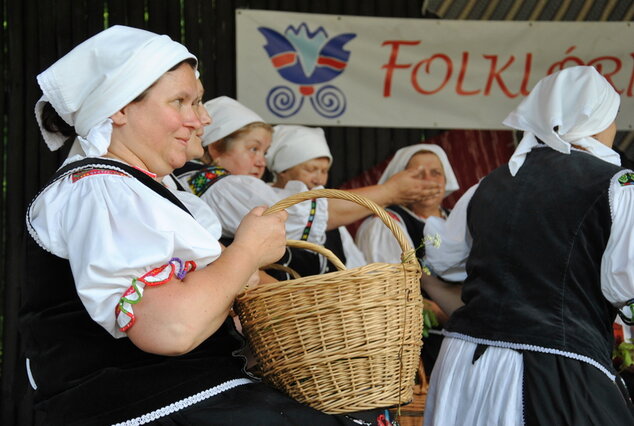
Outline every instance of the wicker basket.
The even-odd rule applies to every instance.
[[[422,344],[423,306],[419,281],[421,270],[415,255],[400,229],[383,209],[371,201],[348,192],[336,190],[314,190],[293,195],[270,208],[267,212],[274,212],[306,200],[323,197],[348,200],[367,207],[382,220],[395,236],[402,249],[402,264],[374,263],[365,266],[265,285],[246,290],[236,299],[236,309],[262,374],[267,381],[297,400],[324,412],[332,414],[395,406],[410,402]],[[331,258],[335,256],[319,246],[304,242],[303,248],[309,247]],[[345,267],[339,262],[333,262],[340,270]]]

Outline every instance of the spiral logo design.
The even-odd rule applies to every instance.
[[[310,100],[315,110],[321,115],[327,118],[334,118],[338,117],[344,113],[346,109],[346,98],[342,91],[336,87],[331,85],[326,85],[319,89]]]
[[[281,118],[289,117],[297,113],[303,104],[304,98],[302,97],[298,100],[296,95],[292,89],[286,86],[277,86],[271,89],[267,97],[266,102],[269,109],[272,113]]]

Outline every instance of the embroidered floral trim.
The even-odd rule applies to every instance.
[[[614,381],[616,376],[598,362],[591,358],[586,356],[570,352],[549,348],[528,344],[514,343],[502,341],[496,341],[485,339],[472,337],[461,333],[453,332],[443,331],[443,335],[448,337],[455,338],[474,343],[497,347],[545,353],[562,356],[584,362],[595,367],[609,377],[611,381]]]
[[[188,182],[192,191],[195,195],[200,196],[212,185],[220,179],[231,174],[226,169],[212,165],[204,168],[194,173]]]
[[[124,332],[133,326],[135,319],[133,311],[133,306],[141,301],[143,294],[143,290],[145,286],[157,286],[165,284],[175,277],[182,281],[186,274],[195,270],[197,265],[194,261],[189,261],[183,262],[181,259],[174,257],[166,264],[151,270],[139,278],[134,278],[130,287],[125,291],[116,308],[115,313],[120,331]]]
[[[307,241],[313,224],[316,212],[316,207],[317,203],[316,199],[312,199],[311,202],[311,207],[307,224],[304,230],[301,239],[303,241]]]
[[[135,426],[145,424],[166,416],[195,404],[199,402],[241,385],[253,383],[251,380],[244,378],[239,378],[228,381],[216,386],[171,404],[138,417],[113,425],[114,426]]]
[[[622,175],[618,178],[618,181],[621,186],[627,186],[634,185],[634,173],[629,172]]]
[[[130,176],[120,171],[109,169],[89,169],[87,170],[83,170],[73,173],[72,174],[72,182],[74,183],[85,177],[95,175],[101,175],[106,174],[122,176],[128,177]]]

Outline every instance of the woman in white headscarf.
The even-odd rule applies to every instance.
[[[405,170],[415,173],[416,178],[423,182],[433,182],[442,189],[436,196],[407,203],[390,205],[385,209],[402,229],[411,247],[416,248],[418,257],[422,259],[424,255],[423,232],[426,220],[432,216],[444,221],[450,211],[440,205],[445,197],[460,187],[445,152],[440,146],[432,144],[415,144],[398,150],[379,179],[380,184],[386,181],[395,174]],[[359,228],[356,235],[356,243],[369,262],[378,262],[397,263],[401,261],[402,250],[391,232],[378,217],[373,216],[366,219]],[[426,325],[427,331],[421,355],[426,374],[430,374],[438,354],[442,340],[440,329],[448,316],[431,300],[426,296],[426,309],[434,313],[435,321],[430,320]]]
[[[274,127],[273,141],[266,155],[267,167],[274,176],[273,188],[284,188],[289,185],[303,183],[308,190],[323,188],[327,181],[329,172],[332,162],[332,156],[325,138],[323,129],[292,125],[279,125]],[[361,266],[367,263],[359,249],[355,245],[352,237],[344,226],[340,226],[334,229],[326,231],[323,245],[330,250],[349,268]]]
[[[205,106],[212,117],[212,124],[206,127],[203,139],[206,155],[203,160],[207,166],[180,179],[197,195],[210,205],[219,218],[223,226],[223,236],[230,239],[243,216],[256,205],[265,204],[271,205],[293,194],[308,190],[315,185],[309,180],[290,179],[276,188],[266,184],[261,180],[265,170],[265,153],[271,150],[270,160],[293,144],[311,155],[321,156],[327,145],[322,131],[299,126],[286,127],[292,131],[276,131],[271,145],[271,126],[267,124],[254,112],[233,99],[223,96],[206,102]],[[286,225],[287,239],[304,240],[322,245],[326,239],[326,231],[351,223],[370,214],[368,210],[353,203],[341,200],[328,200],[322,198],[298,204],[287,209],[289,215]],[[425,185],[408,173],[397,174],[389,183],[353,190],[382,205],[405,199],[415,199],[435,194],[440,191],[438,185]],[[325,272],[326,262],[316,255],[289,265],[303,276]],[[294,162],[288,155],[278,162],[272,160],[277,166]],[[292,259],[292,252],[282,260],[285,265]],[[300,251],[296,255],[304,255],[306,251]],[[297,263],[306,264],[305,268]],[[274,165],[274,173],[278,170]]]
[[[260,205],[271,205],[293,194],[308,190],[304,184],[296,181],[282,189],[273,188],[261,179],[265,169],[265,154],[271,144],[272,127],[254,112],[230,97],[222,96],[205,102],[205,109],[212,117],[212,123],[206,127],[202,140],[204,151],[201,163],[190,163],[182,169],[179,178],[180,182],[212,208],[222,224],[224,242],[229,243],[234,237],[237,229],[244,216],[254,207]],[[322,243],[328,219],[325,199],[300,203],[287,209],[286,234],[288,239],[304,240],[318,244]],[[325,268],[326,262],[316,254],[304,250],[288,248],[281,263],[295,270],[303,276],[320,273]],[[286,274],[270,272],[278,278],[287,278]]]
[[[441,204],[444,198],[460,187],[445,152],[440,146],[432,144],[415,144],[398,150],[379,179],[379,184],[386,182],[395,174],[406,170],[413,171],[418,179],[436,183],[441,189],[437,195],[408,203],[389,205],[386,209],[402,228],[412,247],[416,248],[421,246],[424,225],[427,218],[432,217],[446,218],[448,211]],[[376,217],[370,217],[363,222],[356,234],[356,243],[370,262],[380,262],[395,263],[400,261],[402,251],[389,229]],[[425,254],[422,246],[417,253],[421,258]]]
[[[517,424],[634,425],[631,401],[611,361],[614,321],[618,308],[629,308],[634,301],[634,172],[621,168],[619,157],[611,148],[616,130],[615,121],[620,101],[617,91],[592,67],[572,67],[543,78],[503,123],[525,133],[509,163],[498,168],[465,193],[454,208],[446,224],[429,221],[424,233],[440,235],[440,246],[427,246],[427,261],[441,278],[448,274],[465,279],[460,300],[460,288],[425,276],[422,285],[448,312],[456,309],[448,322],[441,353],[432,374],[425,414],[426,425],[465,424]]]
[[[26,350],[28,376],[35,391],[37,423],[55,425],[143,424],[158,421],[167,424],[338,424],[340,420],[306,407],[253,378],[244,371],[244,363],[238,353],[243,344],[228,316],[235,296],[249,283],[258,283],[258,268],[280,258],[285,247],[284,213],[262,217],[263,206],[246,215],[235,235],[234,243],[221,251],[219,222],[208,207],[192,194],[167,189],[159,180],[186,162],[188,145],[202,125],[195,58],[185,47],[167,37],[134,28],[114,26],[83,42],[37,77],[43,96],[36,106],[36,116],[48,148],[58,149],[68,137],[76,136],[86,157],[72,155],[30,204],[26,220],[30,236],[27,277],[22,293],[21,331]]]

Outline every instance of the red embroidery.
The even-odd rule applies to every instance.
[[[87,170],[79,171],[72,174],[72,182],[74,183],[83,178],[88,176],[97,175],[107,174],[123,176],[128,177],[125,173],[115,170],[109,169],[91,169]]]
[[[189,272],[196,270],[197,266],[196,261],[188,261],[184,262],[178,258],[172,258],[169,263],[153,269],[137,279],[133,279],[133,283],[124,293],[115,309],[115,315],[120,326],[119,330],[124,332],[130,328],[135,322],[135,316],[131,307],[140,302],[143,296],[142,289],[138,287],[138,282],[141,282],[148,286],[156,286],[164,284],[168,282],[175,277],[181,281]],[[125,322],[119,317],[124,314],[127,318]]]

